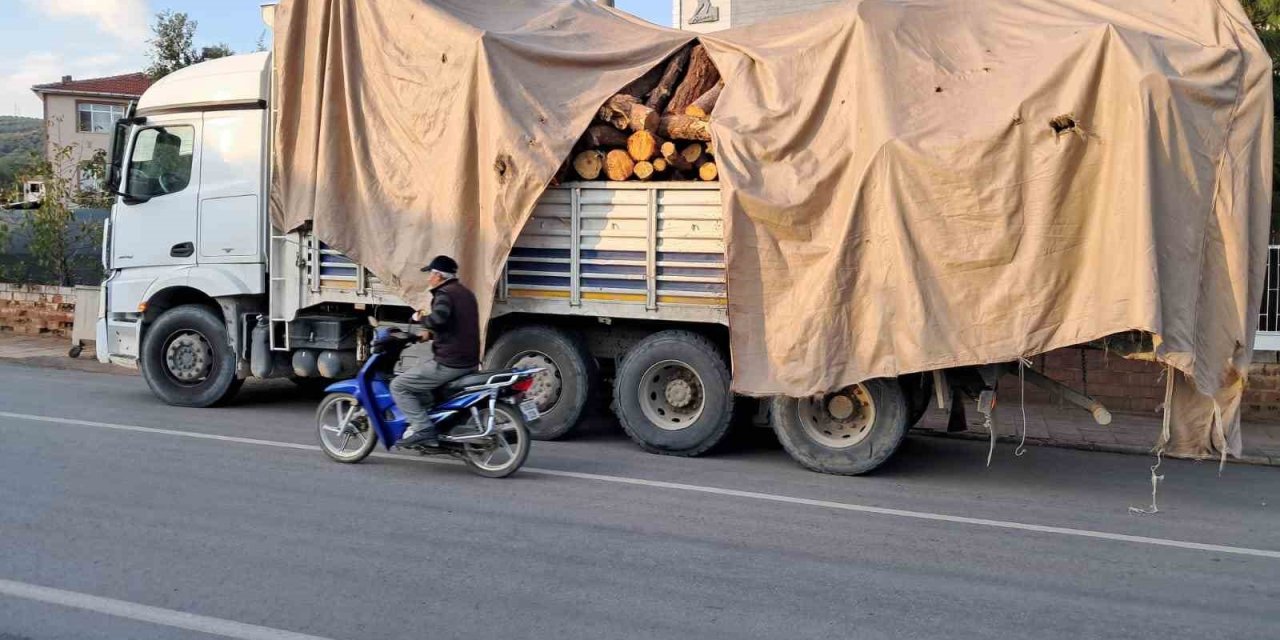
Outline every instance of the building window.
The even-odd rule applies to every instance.
[[[124,117],[125,109],[123,105],[114,104],[82,103],[77,104],[78,131],[90,133],[107,133],[111,131],[116,121]]]

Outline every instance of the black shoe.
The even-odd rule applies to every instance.
[[[400,447],[440,447],[440,442],[436,430],[432,428],[422,429],[407,437],[401,439],[396,445]]]

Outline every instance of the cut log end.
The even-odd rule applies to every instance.
[[[649,160],[659,153],[661,142],[654,134],[648,131],[638,131],[630,136],[627,140],[626,145],[628,152],[633,159],[637,161],[645,161]]]
[[[593,150],[589,150],[580,153],[575,157],[572,164],[575,171],[582,179],[588,181],[595,180],[599,177],[604,163],[605,157],[600,151]]]
[[[651,163],[653,168],[655,172],[666,172],[669,167],[668,161],[664,158],[655,158]]]
[[[630,178],[634,173],[635,164],[628,152],[621,150],[612,150],[604,158],[605,172],[610,181],[624,181]]]
[[[651,163],[647,161],[640,161],[635,164],[633,171],[635,177],[642,181],[647,181],[655,174],[655,166]]]
[[[700,144],[695,142],[688,145],[683,148],[680,153],[683,159],[688,163],[692,164],[697,163],[703,154],[703,146]]]
[[[698,170],[699,179],[703,181],[715,181],[718,177],[718,168],[715,162],[708,161],[703,163],[702,163]]]

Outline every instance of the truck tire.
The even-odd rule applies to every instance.
[[[243,381],[236,376],[236,356],[231,348],[226,328],[221,317],[204,307],[196,305],[184,305],[165,311],[148,329],[143,340],[139,362],[141,373],[154,394],[169,405],[191,407],[210,407],[227,401],[238,391]]]
[[[872,471],[891,457],[904,439],[908,429],[908,410],[901,385],[897,379],[874,379],[822,397],[802,399],[774,397],[770,418],[776,434],[784,449],[801,465],[818,472],[841,475],[859,475]]]
[[[647,451],[664,455],[697,456],[711,450],[726,437],[733,415],[734,397],[730,390],[730,373],[721,351],[705,337],[688,331],[670,330],[647,336],[625,354],[618,366],[615,379],[614,405],[616,415],[628,436]]]
[[[548,370],[535,376],[534,387],[525,395],[537,402],[540,418],[526,425],[533,440],[553,440],[563,437],[577,425],[589,400],[596,377],[594,362],[582,340],[575,334],[551,326],[536,325],[516,328],[501,335],[488,350],[484,359],[484,370],[491,370],[515,367],[542,367]]]

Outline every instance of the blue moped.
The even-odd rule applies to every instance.
[[[537,419],[538,411],[534,402],[523,398],[542,369],[531,368],[481,372],[468,375],[451,382],[438,392],[444,400],[433,407],[430,417],[441,436],[439,447],[413,447],[408,449],[426,455],[449,455],[461,459],[471,471],[487,477],[506,477],[518,470],[527,458],[531,439],[525,423]],[[400,440],[409,423],[395,403],[388,388],[395,366],[405,348],[419,339],[403,331],[385,327],[376,329],[370,356],[354,379],[334,383],[326,389],[328,394],[317,409],[317,429],[322,448],[331,459],[345,463],[360,463],[373,451],[380,440],[388,450]]]

